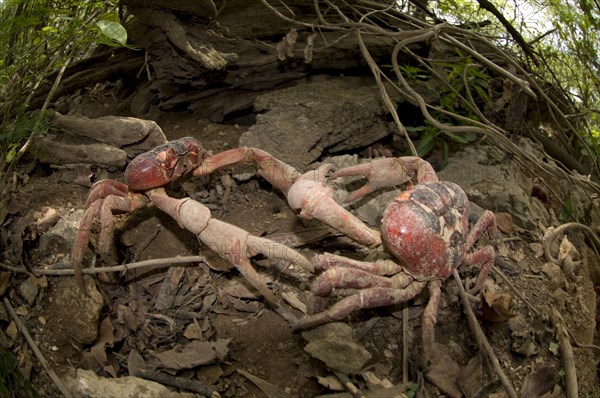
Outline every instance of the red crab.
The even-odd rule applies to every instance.
[[[101,254],[106,253],[110,247],[114,225],[113,212],[127,213],[144,206],[150,201],[174,218],[180,226],[196,234],[200,240],[218,254],[232,262],[245,278],[255,286],[277,311],[288,319],[293,319],[268,288],[260,276],[252,267],[247,258],[260,253],[282,258],[298,264],[312,271],[311,263],[294,250],[266,239],[255,237],[239,228],[212,218],[209,209],[190,198],[178,199],[169,197],[162,187],[186,175],[192,174],[196,176],[208,174],[220,168],[250,161],[256,161],[260,175],[285,194],[292,208],[299,210],[302,217],[316,218],[350,236],[357,241],[367,245],[378,245],[381,241],[379,232],[367,228],[363,223],[333,200],[333,189],[325,184],[326,177],[333,166],[325,165],[316,170],[302,174],[292,167],[276,159],[266,152],[255,148],[236,148],[209,157],[199,141],[189,136],[162,145],[133,159],[125,171],[125,184],[112,180],[100,180],[92,186],[85,205],[86,209],[72,250],[72,261],[79,277],[84,252],[89,241],[94,218],[100,216],[101,228],[98,247]]]
[[[295,329],[302,329],[345,318],[354,310],[384,306],[405,302],[416,296],[427,286],[431,295],[422,317],[423,351],[428,360],[433,342],[442,282],[450,276],[453,270],[462,264],[482,264],[473,292],[479,290],[482,286],[495,257],[493,246],[485,246],[473,252],[469,251],[486,229],[492,237],[496,232],[495,214],[486,210],[469,233],[468,231],[469,202],[465,193],[457,184],[449,182],[439,182],[430,164],[419,158],[403,158],[404,165],[414,163],[409,169],[416,173],[419,184],[397,196],[384,213],[381,227],[383,242],[387,250],[397,261],[385,260],[374,262],[362,262],[331,254],[318,255],[317,264],[326,271],[316,279],[312,288],[310,306],[315,312],[323,309],[334,288],[355,288],[358,292],[343,299],[325,311],[300,319],[292,324]],[[399,176],[401,180],[406,178],[406,169],[390,174],[398,159],[383,159],[362,165],[340,170],[332,178],[357,174],[370,177],[367,185],[352,194],[349,200],[355,200],[379,187],[387,186]]]

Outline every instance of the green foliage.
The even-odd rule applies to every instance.
[[[440,97],[440,107],[444,110],[474,120],[479,120],[478,109],[473,108],[473,102],[480,108],[492,105],[488,94],[490,77],[484,69],[474,63],[470,57],[464,57],[458,52],[457,62],[434,62],[434,66],[445,73],[444,79],[446,84],[437,90]],[[427,122],[424,126],[407,127],[407,131],[420,132],[420,138],[415,145],[419,156],[423,157],[436,147],[441,147],[445,155],[449,152],[448,142],[460,145],[465,145],[473,142],[479,137],[474,133],[459,135],[450,131],[440,130]],[[413,84],[421,84],[421,80],[426,80],[428,76],[427,71],[418,67],[402,65],[400,67],[403,76]],[[460,123],[443,112],[435,111],[431,113],[438,121],[455,125]]]
[[[3,162],[10,163],[15,159],[19,145],[24,140],[31,135],[35,128],[40,134],[49,131],[51,127],[49,120],[52,112],[37,112],[32,115],[24,113],[18,113],[16,117],[9,122],[0,125],[0,153],[4,154]]]
[[[49,78],[69,60],[74,61],[88,57],[101,43],[116,46],[126,45],[127,33],[119,22],[117,4],[106,1],[64,0],[59,2],[48,0],[0,0],[0,111],[2,115],[2,123],[0,127],[0,170],[4,170],[7,162],[12,161],[24,138],[44,128],[44,123],[31,125],[31,121],[41,122],[38,118],[28,115],[30,102],[39,89],[53,83]],[[23,133],[29,127],[28,135]]]
[[[32,385],[29,380],[25,379],[18,368],[16,359],[11,352],[0,349],[0,397],[11,398],[34,398],[38,397],[38,393]]]
[[[585,116],[585,125],[577,133],[591,147],[591,151],[584,151],[582,156],[594,156],[600,160],[600,148],[598,140],[593,134],[600,129],[600,9],[596,0],[534,0],[491,1],[513,27],[515,27],[537,55],[537,65],[526,58],[522,50],[508,33],[505,27],[489,12],[480,8],[477,0],[453,0],[431,3],[431,6],[439,16],[459,26],[472,27],[480,34],[485,35],[501,47],[521,58],[530,71],[540,77],[542,81],[550,82],[564,91],[570,98],[578,113]],[[486,21],[485,28],[480,24]]]

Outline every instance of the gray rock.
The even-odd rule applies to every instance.
[[[351,327],[347,324],[340,322],[332,322],[311,330],[305,331],[302,333],[302,337],[307,341],[310,342],[322,339],[334,338],[338,338],[340,340],[346,340],[350,341],[353,340],[353,332]]]
[[[379,89],[372,81],[356,78],[329,78],[303,82],[294,87],[284,89],[259,96],[255,102],[255,111],[264,113],[258,115],[257,123],[240,137],[240,146],[258,147],[299,169],[304,170],[324,153],[334,153],[366,146],[392,133],[386,118],[387,111],[380,97]]]
[[[524,228],[547,226],[549,222],[549,214],[542,204],[531,197],[532,185],[532,179],[526,175],[518,163],[505,160],[505,154],[496,147],[488,146],[469,146],[449,159],[448,166],[438,174],[440,179],[455,182],[464,189],[470,200],[483,208],[496,212],[506,212],[512,214],[517,225]]]
[[[39,292],[39,286],[36,282],[35,277],[31,276],[28,279],[21,283],[19,285],[18,289],[20,294],[30,306],[32,306]]]
[[[75,235],[77,231],[84,212],[83,210],[77,210],[64,215],[63,215],[56,224],[40,237],[40,246],[39,250],[46,256],[58,255],[59,254],[66,255],[70,253],[75,239]]]
[[[120,168],[125,166],[127,159],[127,154],[124,150],[105,144],[92,144],[86,145],[61,142],[49,137],[39,137],[33,141],[30,152],[35,159],[42,163],[56,165],[61,165],[81,163],[95,164],[106,167],[111,167]]]
[[[166,137],[157,123],[151,120],[145,120],[131,117],[115,116],[107,116],[91,119],[84,116],[64,115],[55,112],[51,121],[54,125],[72,137],[85,138],[85,141],[101,143],[111,146],[124,149],[130,154],[134,154],[149,150],[166,142]]]
[[[308,353],[312,356],[324,362],[329,367],[344,373],[353,374],[360,372],[362,368],[371,357],[371,354],[360,344],[352,341],[342,340],[332,337],[332,338],[317,340],[308,343],[304,349]]]
[[[349,374],[358,373],[369,359],[371,359],[371,354],[360,344],[354,339],[352,329],[349,325],[339,322],[333,322],[302,333],[303,338],[309,342],[304,349],[309,355],[322,361],[331,368]]]
[[[100,377],[90,370],[78,369],[65,376],[65,383],[74,396],[78,397],[97,398],[136,398],[140,397],[151,398],[188,398],[197,397],[197,394],[182,392],[175,392],[160,384],[152,381],[131,376],[121,377],[115,379],[111,378]]]

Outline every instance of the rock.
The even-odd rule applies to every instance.
[[[71,340],[85,345],[93,343],[98,338],[98,329],[100,313],[103,306],[103,299],[92,278],[88,277],[84,277],[84,281],[89,295],[85,295],[78,286],[74,277],[65,277],[58,280],[53,289],[52,294],[53,300],[44,308],[45,316],[47,320],[46,329],[52,329],[53,335],[60,336],[69,336]]]
[[[39,250],[46,256],[58,255],[59,254],[66,255],[70,254],[75,237],[77,231],[84,212],[83,210],[77,210],[64,215],[63,215],[57,223],[40,237],[40,245]]]
[[[506,162],[504,158],[505,154],[497,148],[490,146],[468,146],[450,158],[447,167],[437,174],[440,179],[457,183],[464,189],[470,200],[485,209],[489,209],[495,212],[505,212],[512,215],[517,225],[524,228],[547,226],[549,222],[549,214],[541,202],[532,199],[531,195],[533,182],[518,166],[517,162]]]
[[[127,158],[127,153],[119,148],[104,144],[95,144],[85,145],[60,142],[50,136],[45,137],[39,137],[33,141],[30,152],[35,159],[42,163],[56,165],[61,165],[77,163],[91,163],[106,167],[112,167],[121,168],[125,166]]]
[[[39,286],[34,276],[30,276],[29,278],[20,284],[18,288],[20,294],[31,307],[33,305],[36,297],[39,292]]]
[[[326,324],[314,329],[302,332],[302,336],[306,341],[310,342],[322,339],[337,338],[340,340],[346,340],[350,341],[353,340],[353,332],[351,327],[347,324],[340,322],[331,322],[333,323]]]
[[[30,152],[38,160],[43,163],[57,165],[80,164],[80,163],[93,164],[109,168],[121,168],[125,166],[128,158],[132,158],[167,141],[165,135],[157,124],[153,121],[134,118],[130,117],[108,116],[92,119],[82,116],[63,115],[59,113],[54,113],[51,123],[64,133],[58,136],[50,135],[36,138],[32,145]]]
[[[299,169],[304,170],[324,153],[334,153],[367,146],[392,133],[386,118],[387,111],[380,97],[379,89],[372,81],[356,78],[337,78],[317,79],[307,82],[303,82],[295,86],[259,96],[255,102],[255,109],[258,114],[257,123],[240,137],[240,146],[250,146],[260,148]]]
[[[360,344],[353,339],[352,329],[349,325],[339,322],[335,322],[329,324],[323,325],[310,331],[303,332],[303,336],[309,343],[305,346],[304,350],[313,357],[322,361],[331,368],[345,373],[352,374],[360,372],[360,371],[367,361],[371,359],[371,354]]]
[[[139,397],[152,398],[190,398],[197,397],[197,394],[181,392],[173,392],[166,387],[158,383],[132,376],[121,377],[116,379],[100,377],[90,370],[78,369],[70,372],[65,378],[65,384],[75,397],[98,398],[135,398]]]
[[[110,146],[124,149],[131,156],[135,156],[140,153],[151,149],[166,142],[166,137],[157,123],[151,120],[145,120],[131,117],[113,116],[107,116],[91,119],[84,116],[64,115],[57,112],[53,116],[51,122],[62,131],[73,137],[78,137],[80,142],[83,137],[86,143],[95,142],[109,145]]]
[[[353,374],[360,372],[362,368],[371,357],[371,354],[361,345],[355,342],[342,340],[333,338],[316,340],[307,344],[304,350],[312,356],[324,362],[329,367],[344,373]]]
[[[542,266],[542,271],[550,280],[549,286],[551,289],[564,288],[566,287],[566,281],[565,276],[560,266],[556,264],[548,262]]]

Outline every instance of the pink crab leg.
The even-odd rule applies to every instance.
[[[481,236],[485,232],[487,231],[491,239],[496,235],[497,228],[496,221],[494,213],[487,209],[480,217],[469,233],[466,240],[466,248],[468,249],[472,247]]]
[[[98,181],[92,185],[88,194],[84,208],[86,209],[99,199],[105,198],[111,195],[124,196],[130,191],[127,185],[116,181],[107,179],[103,179]]]
[[[373,308],[397,304],[405,302],[413,298],[422,291],[427,282],[421,282],[415,281],[403,289],[383,287],[375,287],[364,289],[353,295],[343,299],[325,311],[299,319],[292,323],[292,329],[297,330],[311,328],[326,323],[343,319],[352,312],[359,309]]]
[[[335,179],[346,176],[362,176],[367,178],[367,183],[362,187],[351,193],[346,197],[345,202],[349,203],[359,199],[381,188],[391,187],[410,182],[415,174],[419,183],[438,181],[437,176],[430,163],[418,157],[401,157],[399,158],[391,158],[379,159],[366,163],[341,169],[332,175],[330,179]]]
[[[423,361],[426,365],[431,358],[432,349],[435,342],[435,325],[436,325],[441,293],[441,286],[442,282],[439,280],[433,280],[429,282],[428,287],[430,297],[422,315],[422,329]]]
[[[464,264],[471,265],[481,265],[480,271],[473,287],[469,291],[470,294],[475,294],[482,289],[491,267],[494,263],[495,257],[495,251],[492,246],[487,245],[472,253],[467,254],[463,260]]]
[[[393,261],[389,260],[381,260],[374,262],[370,262],[360,261],[329,253],[323,253],[325,254],[315,256],[314,263],[321,269],[328,269],[341,266],[347,268],[351,268],[363,270],[375,275],[393,275],[402,272],[402,267]]]
[[[94,218],[99,216],[101,220],[102,230],[100,240],[101,251],[107,249],[110,235],[113,231],[104,231],[105,226],[111,227],[113,219],[113,210],[117,211],[126,212],[132,211],[145,205],[149,201],[141,194],[127,193],[128,189],[126,185],[110,180],[102,180],[95,183],[92,187],[87,199],[85,207],[86,209],[79,227],[72,252],[72,261],[76,269],[80,267],[83,259],[83,255],[89,242]]]
[[[109,195],[103,199],[99,198],[87,206],[82,219],[75,239],[71,257],[78,283],[81,281],[81,266],[83,261],[83,257],[89,241],[94,218],[99,216],[101,223],[101,231],[99,239],[99,249],[100,253],[106,253],[110,245],[114,223],[113,212],[130,212],[147,204],[148,200],[146,197],[140,194],[130,193],[126,194],[119,190],[115,191],[109,188],[108,192],[117,192],[118,195]],[[94,196],[98,193],[94,191]],[[83,286],[82,282],[79,286]]]
[[[333,199],[334,190],[325,184],[328,173],[332,171],[333,165],[324,165],[317,169],[301,175],[295,168],[275,158],[263,150],[252,148],[243,147],[222,152],[204,159],[203,163],[194,172],[195,176],[205,175],[223,167],[255,161],[259,170],[259,174],[285,195],[291,207],[295,210],[300,210],[300,216],[307,218],[314,218],[339,231],[356,241],[367,246],[376,246],[382,243],[379,232],[369,228],[359,219],[341,206]]]
[[[296,251],[284,245],[266,239],[253,236],[246,231],[233,225],[211,218],[210,210],[203,205],[189,198],[181,199],[175,199],[167,196],[162,188],[151,190],[148,195],[153,203],[160,209],[168,214],[176,220],[180,226],[196,234],[200,241],[222,257],[232,262],[239,271],[265,298],[279,314],[290,321],[295,320],[294,316],[287,310],[268,288],[264,279],[251,265],[248,258],[260,253],[272,257],[284,259],[312,271],[313,267],[311,263]]]
[[[494,262],[495,258],[495,251],[492,246],[488,245],[474,252],[467,254],[462,262],[469,265],[478,264],[482,265],[474,286],[470,289],[469,293],[473,294],[482,289],[490,269]],[[486,210],[473,227],[467,237],[466,242],[466,248],[468,249],[472,247],[481,236],[487,231],[489,236],[493,239],[495,236],[497,229],[496,221],[494,213],[488,210]]]
[[[257,165],[261,176],[287,196],[288,191],[291,186],[301,175],[295,168],[275,158],[268,153],[260,149],[245,147],[241,147],[222,152],[205,158],[200,166],[194,170],[193,175],[198,176],[207,175],[221,168],[242,164],[254,161]]]

